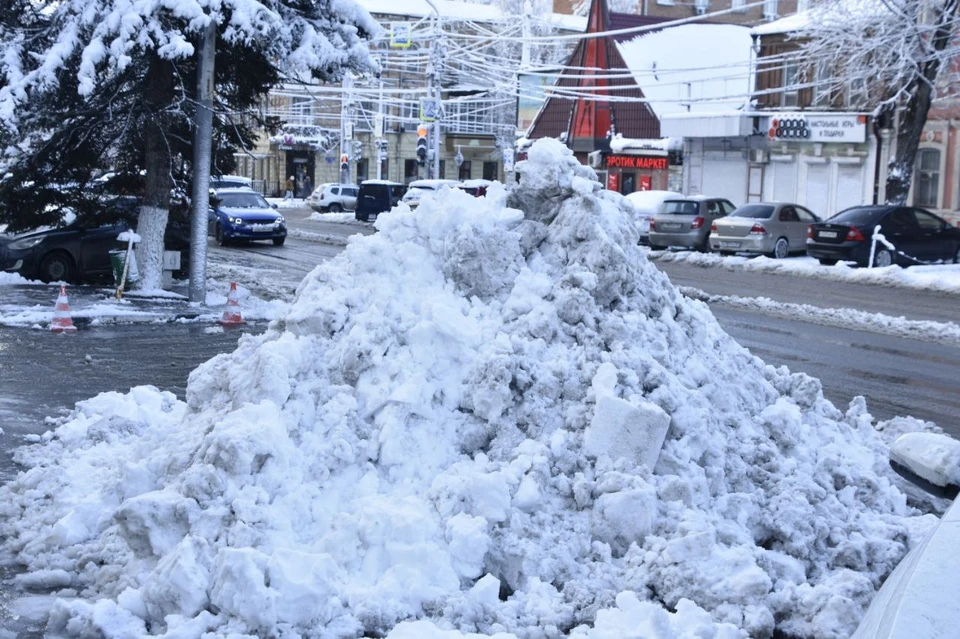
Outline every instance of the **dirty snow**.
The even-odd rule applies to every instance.
[[[18,459],[29,468],[0,491],[0,549],[23,568],[21,583],[60,594],[49,611],[48,634],[111,637],[341,637],[438,638],[657,637],[850,636],[884,577],[938,520],[908,503],[887,463],[891,433],[923,424],[902,419],[895,430],[874,423],[861,400],[841,411],[823,398],[818,380],[761,363],[722,331],[704,303],[684,298],[646,257],[624,197],[601,191],[594,175],[556,141],[541,140],[518,167],[523,181],[509,196],[497,186],[482,200],[451,189],[412,212],[404,206],[377,221],[378,233],[353,242],[303,280],[293,304],[260,336],[243,335],[235,353],[217,356],[191,373],[186,402],[147,386],[88,399]]]

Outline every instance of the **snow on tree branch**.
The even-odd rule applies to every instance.
[[[4,30],[6,43],[0,56],[0,123],[16,129],[18,106],[28,100],[31,91],[56,89],[62,81],[61,75],[69,60],[78,57],[77,88],[80,95],[89,96],[103,80],[125,70],[134,57],[150,52],[170,61],[194,56],[193,38],[213,19],[220,25],[218,38],[230,44],[240,44],[264,51],[282,70],[295,75],[310,73],[321,79],[336,80],[345,68],[364,70],[373,66],[364,38],[376,35],[381,29],[368,13],[349,0],[125,0],[39,0],[36,9],[47,16],[46,32],[51,36],[40,51],[36,41],[13,30]]]

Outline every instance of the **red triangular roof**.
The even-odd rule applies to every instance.
[[[622,134],[625,138],[646,139],[657,139],[661,137],[659,120],[646,103],[644,94],[630,74],[612,36],[581,39],[568,60],[556,84],[558,92],[568,91],[588,95],[579,97],[554,95],[548,97],[530,128],[528,138],[558,137],[565,132],[567,145],[576,152],[609,150],[608,132]],[[589,12],[587,33],[603,33],[610,30],[611,21],[605,0],[593,0]],[[615,75],[618,70],[624,72],[622,77],[608,78],[603,76]],[[617,101],[606,100],[603,96],[616,96]]]

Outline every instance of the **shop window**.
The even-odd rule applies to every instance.
[[[918,153],[915,174],[914,205],[929,208],[938,208],[940,160],[941,155],[938,149],[921,149]]]
[[[463,180],[471,179],[471,161],[465,159],[459,168],[458,179]]]
[[[363,181],[369,179],[369,160],[366,158],[362,158],[357,161],[357,182],[358,184]]]
[[[404,182],[408,183],[414,180],[418,179],[418,171],[419,167],[416,159],[406,159],[404,162]]]
[[[495,181],[498,179],[498,175],[499,163],[494,161],[485,161],[483,164],[483,172],[482,176],[484,180]]]

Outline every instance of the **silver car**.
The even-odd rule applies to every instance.
[[[713,222],[734,211],[736,207],[726,199],[701,196],[690,196],[683,198],[667,199],[662,204],[659,211],[650,221],[649,242],[651,250],[663,249],[669,246],[678,246],[692,248],[702,252],[710,251],[709,238]]]
[[[813,213],[800,205],[791,203],[769,202],[747,204],[738,208],[731,214],[714,222],[711,229],[710,242],[711,249],[726,255],[742,252],[765,254],[778,259],[786,258],[791,252],[806,252],[807,226],[821,220]]]

